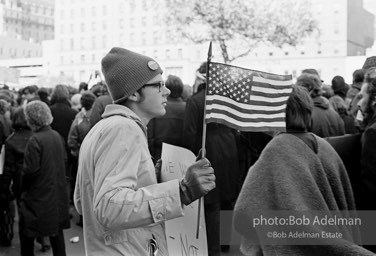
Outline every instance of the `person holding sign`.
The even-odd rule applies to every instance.
[[[107,105],[102,119],[89,132],[82,143],[79,156],[79,166],[74,196],[74,201],[77,212],[83,215],[83,226],[86,255],[168,255],[164,224],[166,220],[183,216],[183,204],[187,205],[206,194],[215,187],[215,180],[214,171],[206,157],[187,167],[183,180],[173,180],[157,184],[156,170],[153,164],[148,147],[146,132],[146,126],[152,118],[164,115],[167,97],[171,93],[165,86],[161,75],[162,70],[157,62],[146,56],[122,48],[114,47],[102,60],[102,68],[109,91],[114,104]]]

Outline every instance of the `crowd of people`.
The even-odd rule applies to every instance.
[[[203,196],[208,248],[208,255],[219,255],[228,251],[231,244],[220,244],[220,228],[231,230],[231,222],[227,228],[220,225],[220,210],[234,210],[233,226],[243,236],[241,250],[246,255],[372,255],[375,247],[356,244],[351,238],[351,234],[335,245],[315,246],[273,246],[260,243],[257,232],[251,230],[251,211],[259,210],[376,210],[376,174],[376,57],[367,58],[363,66],[353,72],[353,80],[350,85],[338,74],[329,82],[323,81],[316,69],[306,68],[296,80],[286,108],[286,133],[238,131],[221,124],[211,123],[207,124],[205,157],[201,157],[206,85],[206,61],[198,67],[193,88],[184,84],[181,78],[169,74],[164,82],[161,66],[152,58],[115,46],[102,60],[102,72],[106,80],[89,88],[83,81],[77,88],[60,84],[51,89],[30,85],[16,91],[5,87],[0,90],[0,142],[5,159],[0,181],[0,242],[2,246],[10,246],[15,235],[19,235],[22,255],[34,255],[34,241],[40,242],[42,251],[52,248],[53,255],[66,255],[63,230],[70,227],[70,208],[73,204],[81,217],[76,224],[83,227],[86,255],[168,255],[164,226],[164,222],[184,215],[184,206]],[[196,162],[189,166],[183,179],[159,183],[162,142],[190,149],[197,157]],[[19,214],[19,234],[13,233],[16,206]],[[358,154],[349,159],[344,152],[359,145]]]

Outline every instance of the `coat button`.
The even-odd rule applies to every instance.
[[[109,235],[108,234],[105,238],[105,239],[108,243],[111,239],[111,236]]]
[[[161,220],[163,216],[162,213],[158,213],[157,215],[157,219],[160,220]]]

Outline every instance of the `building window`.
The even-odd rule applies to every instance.
[[[141,23],[144,28],[146,25],[146,17],[142,17]]]
[[[105,30],[107,29],[107,23],[108,22],[104,21],[102,23],[102,29]]]
[[[74,13],[75,15],[74,10],[75,9],[71,9],[70,14],[70,18],[74,18]]]
[[[74,50],[74,40],[72,37],[70,40],[70,50]]]
[[[155,59],[158,59],[158,51],[156,50],[154,50],[153,55]]]
[[[91,39],[91,41],[92,49],[96,49],[96,38],[94,35]]]
[[[83,23],[81,23],[81,32],[84,33],[85,31],[85,24]]]
[[[178,58],[180,59],[184,58],[183,57],[182,49],[178,49]]]
[[[107,38],[108,37],[104,36],[102,38],[102,47],[105,48],[106,48],[107,44]]]
[[[134,22],[134,18],[132,18],[131,17],[130,21],[129,25],[130,23],[130,28],[134,28],[135,26]]]
[[[105,4],[102,8],[103,15],[107,15],[107,7]]]
[[[339,50],[337,49],[335,49],[334,52],[334,54],[339,54]]]
[[[83,54],[82,53],[80,57],[81,63],[85,63],[85,55]]]
[[[96,24],[97,23],[93,22],[91,24],[91,30],[94,31],[96,30]]]
[[[129,40],[130,38],[130,45],[134,45],[135,42],[134,37],[135,39],[135,34],[133,33],[131,33],[130,36]]]
[[[119,28],[122,29],[124,28],[124,20],[122,19],[120,19],[119,24]]]
[[[170,59],[171,58],[170,54],[170,50],[168,49],[166,49],[165,53],[166,57],[165,55],[166,59]]]
[[[73,33],[74,33],[74,24],[71,24],[70,27],[70,32]]]
[[[301,55],[305,55],[305,51],[301,51],[300,53]]]
[[[80,10],[81,14],[81,17],[85,17],[85,11],[86,9],[85,8],[81,8],[81,12]]]
[[[80,40],[80,48],[81,50],[85,48],[85,38],[81,37]]]
[[[142,45],[146,45],[146,34],[144,31],[141,36],[141,41]]]
[[[95,54],[92,54],[92,62],[94,63],[96,61]]]
[[[286,57],[287,56],[289,55],[289,52],[286,52],[284,53]]]
[[[273,52],[269,52],[269,56],[273,56]]]
[[[94,18],[96,15],[96,7],[92,7],[91,10],[91,14]]]

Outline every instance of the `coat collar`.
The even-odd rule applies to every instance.
[[[117,104],[110,104],[108,105],[107,105],[103,114],[102,113],[102,118],[105,118],[116,115],[120,115],[133,120],[138,124],[145,134],[146,136],[147,128],[143,122],[141,120],[132,110],[125,106]]]

